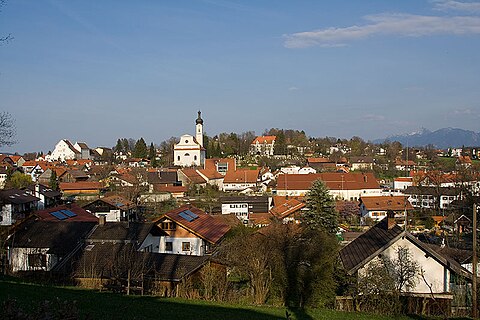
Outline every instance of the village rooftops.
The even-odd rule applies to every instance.
[[[314,181],[319,180],[323,181],[330,190],[351,190],[374,189],[380,189],[380,186],[372,173],[321,173],[317,174],[285,174],[279,175],[278,179],[277,188],[281,190],[310,190]]]
[[[74,204],[68,205],[62,205],[42,210],[37,211],[33,214],[43,221],[60,222],[92,222],[96,223],[98,220],[98,218],[84,209]]]
[[[166,218],[180,225],[197,236],[213,244],[218,243],[223,236],[230,230],[230,226],[221,222],[221,221],[215,219],[201,210],[193,206],[187,205],[168,212],[154,222],[159,223]]]

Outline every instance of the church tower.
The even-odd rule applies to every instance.
[[[196,120],[196,140],[198,144],[202,147],[203,147],[203,120],[201,117],[201,111],[198,111],[198,116]]]

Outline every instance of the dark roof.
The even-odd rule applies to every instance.
[[[61,196],[61,192],[59,191],[53,190],[46,186],[41,184],[39,184],[39,188],[40,194],[41,194],[48,198],[55,198]],[[31,192],[35,192],[35,184],[32,184],[25,188]]]
[[[13,189],[7,189],[9,190],[4,190],[0,191],[0,199],[4,201],[3,202],[7,203],[18,204],[22,204],[34,202],[40,200],[40,199],[27,193],[25,190]]]
[[[422,195],[448,195],[452,196],[461,194],[461,190],[460,188],[448,187],[438,187],[438,188],[434,186],[409,186],[403,191],[405,194]]]
[[[159,172],[148,172],[147,175],[147,180],[149,184],[174,184],[178,182],[177,173],[176,171],[161,171]]]
[[[15,228],[15,232],[8,240],[8,246],[16,248],[50,248],[49,253],[53,253],[62,255],[70,253],[83,239],[87,237],[89,233],[95,226],[95,222],[57,222],[29,219]]]
[[[133,242],[138,244],[142,243],[153,228],[155,232],[163,233],[161,229],[157,228],[155,224],[151,222],[107,222],[103,225],[99,225],[88,239],[88,242],[108,241],[129,242]]]
[[[97,217],[84,209],[80,207],[75,204],[69,205],[62,205],[34,212],[34,215],[40,219],[45,221],[60,222],[77,222],[81,221],[86,222],[92,222],[97,223],[98,219]]]
[[[392,229],[387,229],[387,218],[384,218],[378,223],[345,247],[340,252],[340,257],[343,263],[345,270],[351,275],[369,261],[371,257],[377,255],[397,239],[403,234],[403,229],[396,225]]]
[[[110,208],[118,210],[119,209],[125,211],[129,210],[136,207],[134,203],[120,196],[116,195],[110,196],[98,199],[82,207],[92,212],[98,212],[105,209],[103,208],[106,206]]]
[[[104,242],[106,243],[95,243],[86,247],[81,258],[78,262],[76,268],[75,276],[88,278],[97,277],[126,276],[129,268],[133,273],[140,270],[144,274],[155,274],[156,279],[163,280],[178,281],[184,277],[196,271],[209,260],[208,256],[177,255],[173,254],[149,253],[136,251],[134,247],[130,244]]]

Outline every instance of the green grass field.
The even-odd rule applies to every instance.
[[[27,313],[35,311],[44,300],[57,301],[61,304],[66,304],[68,309],[77,308],[82,319],[201,319],[226,319],[230,320],[239,319],[263,319],[267,320],[280,319],[285,319],[285,308],[271,307],[240,306],[230,304],[172,298],[163,298],[148,296],[129,296],[81,289],[73,287],[55,287],[21,283],[5,280],[0,280],[0,296],[1,312],[3,312],[3,304],[8,299],[15,299],[20,307]],[[349,313],[318,309],[311,309],[306,311],[294,310],[289,310],[292,319],[343,319],[369,319],[378,320],[391,318],[379,316],[355,313]],[[407,317],[401,317],[395,319],[412,319]]]

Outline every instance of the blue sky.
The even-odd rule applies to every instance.
[[[415,0],[393,1],[346,0],[342,1],[233,1],[227,0],[179,1],[9,0],[0,13],[0,36],[11,34],[15,39],[0,46],[0,110],[10,112],[16,120],[18,144],[0,151],[49,151],[62,138],[86,142],[90,147],[114,145],[117,138],[141,138],[156,143],[186,133],[193,134],[196,110],[202,110],[206,132],[211,136],[223,132],[255,131],[258,135],[268,128],[299,129],[314,137],[332,136],[348,138],[356,135],[368,140],[425,128],[435,130],[446,126],[479,131],[480,109],[480,1],[425,1]]]

